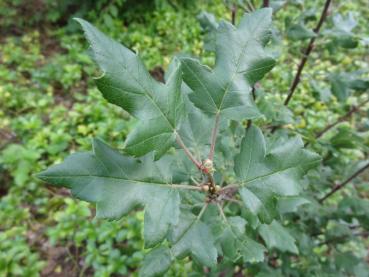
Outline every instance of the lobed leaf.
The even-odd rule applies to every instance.
[[[314,166],[320,161],[320,157],[313,153],[303,149],[303,143],[301,139],[297,137],[286,140],[288,141],[278,143],[267,153],[264,137],[260,129],[252,125],[247,131],[241,143],[241,148],[240,152],[235,158],[235,165],[234,169],[241,186],[239,192],[245,205],[253,214],[258,215],[261,220],[270,222],[276,215],[276,196],[295,196],[299,194],[301,190],[300,180],[303,174],[309,169]]]
[[[177,225],[173,228],[169,238],[170,246],[162,246],[152,250],[144,257],[143,266],[140,272],[140,276],[160,276],[169,269],[171,262],[177,259],[181,259],[189,255],[194,259],[203,265],[210,267],[214,267],[217,262],[217,258],[218,254],[215,245],[215,240],[208,225],[201,221],[191,213],[182,211]],[[152,266],[156,266],[154,270],[150,270]]]
[[[241,217],[231,217],[227,219],[227,222],[223,223],[223,229],[221,237],[219,239],[222,247],[223,253],[225,256],[234,261],[238,260],[240,257],[245,263],[248,262],[254,263],[257,262],[262,262],[264,259],[264,253],[266,250],[264,246],[255,241],[245,234],[245,229],[246,221]]]
[[[262,237],[269,248],[276,248],[282,251],[288,251],[295,254],[298,254],[298,250],[296,244],[295,245],[295,240],[281,224],[274,220],[271,224],[267,225],[268,224],[262,224],[259,229],[259,232]]]
[[[167,173],[168,162],[164,159],[159,162],[153,162],[152,158],[148,156],[141,160],[124,156],[111,148],[101,141],[94,139],[93,144],[93,152],[88,152],[72,154],[61,164],[52,166],[45,171],[38,174],[37,177],[44,181],[57,186],[64,186],[71,189],[73,195],[80,199],[91,202],[96,203],[97,217],[117,219],[126,214],[138,205],[145,206],[145,213],[144,236],[146,246],[151,247],[163,240],[167,234],[170,226],[178,224],[180,199],[179,192],[171,186],[171,178]]]
[[[255,82],[259,80],[274,66],[275,62],[264,50],[264,46],[269,38],[269,28],[271,21],[272,9],[266,8],[244,16],[237,30],[232,24],[222,21],[216,31],[216,62],[214,70],[200,64],[200,61],[190,58],[181,58],[184,82],[194,91],[189,96],[190,100],[200,109],[209,115],[222,114],[229,119],[239,120],[247,118],[253,118],[261,116],[251,97],[251,87]]]
[[[121,107],[129,113],[142,121],[128,136],[126,141],[125,150],[128,154],[135,156],[142,156],[151,151],[155,151],[155,159],[159,159],[173,144],[175,141],[177,129],[184,113],[184,105],[182,96],[180,92],[180,87],[182,82],[180,66],[178,62],[175,68],[165,84],[159,83],[150,76],[139,56],[127,48],[111,39],[105,35],[88,22],[82,19],[76,19],[81,25],[87,38],[91,45],[92,55],[98,65],[103,72],[102,76],[96,79],[96,83],[105,98],[110,102]]]

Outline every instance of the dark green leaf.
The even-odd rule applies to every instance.
[[[247,129],[246,134],[241,143],[241,151],[235,158],[235,172],[241,184],[240,193],[242,199],[247,208],[253,213],[259,215],[263,221],[269,221],[274,217],[275,209],[275,196],[295,196],[299,194],[301,190],[300,180],[302,176],[307,170],[316,165],[320,161],[320,157],[313,153],[303,149],[303,143],[301,139],[297,137],[289,139],[287,141],[276,143],[267,153],[265,140],[261,130],[254,126]]]
[[[276,248],[282,251],[288,251],[295,254],[298,254],[298,250],[296,245],[295,244],[295,240],[288,232],[285,228],[276,221],[273,221],[270,225],[262,224],[259,228],[259,232],[266,244],[267,244],[268,248]]]
[[[306,26],[301,23],[297,24],[295,24],[290,27],[287,32],[287,36],[289,39],[296,40],[302,40],[314,37],[316,36],[315,32],[307,28]]]
[[[180,67],[178,64],[165,85],[154,80],[146,69],[143,63],[137,55],[130,50],[106,36],[88,22],[81,19],[76,19],[81,25],[91,45],[92,53],[94,59],[103,72],[102,76],[96,79],[97,86],[104,96],[108,101],[121,107],[132,115],[141,120],[141,122],[133,132],[129,134],[126,142],[125,151],[131,155],[137,156],[141,156],[151,151],[155,150],[155,156],[158,160],[174,143],[177,129],[184,113],[184,106],[180,88],[182,81]]]
[[[165,160],[154,163],[150,157],[145,157],[142,161],[123,156],[99,140],[93,140],[93,152],[88,152],[72,154],[61,164],[53,166],[37,175],[42,180],[57,186],[65,186],[71,189],[74,196],[83,200],[96,203],[98,217],[117,219],[126,214],[138,205],[145,206],[145,217],[144,234],[146,246],[152,247],[165,238],[170,226],[178,223],[180,198],[178,191],[171,187],[171,181],[167,169],[169,165]]]
[[[340,101],[344,101],[348,98],[349,94],[349,90],[347,84],[342,76],[338,74],[333,74],[330,76],[331,88],[333,93],[337,98]]]
[[[206,266],[212,267],[216,265],[217,261],[217,250],[215,247],[215,240],[213,236],[209,227],[205,223],[201,222],[198,218],[191,214],[187,213],[181,213],[178,225],[176,225],[170,237],[170,240],[173,244],[171,248],[172,255],[178,258],[183,258],[188,255],[191,254],[197,261]]]
[[[251,90],[251,85],[258,80],[268,71],[273,67],[274,61],[265,51],[263,47],[269,38],[272,8],[265,8],[243,17],[237,30],[233,25],[222,21],[219,26],[216,33],[216,64],[214,70],[202,65],[197,60],[189,58],[182,58],[181,61],[183,65],[184,79],[187,84],[194,92],[189,96],[191,101],[200,109],[209,115],[222,114],[229,119],[233,119],[237,120],[247,118],[254,118],[260,115],[254,103],[250,94]]]
[[[244,262],[262,262],[264,259],[264,253],[266,250],[263,245],[258,243],[249,237],[245,233],[245,226],[246,222],[243,218],[239,217],[230,217],[227,221],[221,235],[220,240],[223,252],[225,256],[234,261],[235,261],[241,257]]]
[[[302,197],[296,196],[285,196],[287,197],[282,197],[278,199],[278,202],[277,207],[279,212],[283,214],[286,213],[297,212],[298,208],[302,205],[304,205],[310,203],[310,201]]]
[[[162,276],[169,268],[171,264],[172,260],[170,249],[164,246],[161,246],[157,248],[148,253],[145,257],[143,263],[143,265],[139,272],[141,277]]]

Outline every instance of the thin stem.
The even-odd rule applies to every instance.
[[[201,186],[202,184],[194,178],[191,176],[190,178],[197,186]]]
[[[252,86],[252,90],[251,91],[254,102],[256,99],[255,86],[256,85]],[[252,124],[252,120],[250,118],[247,122],[247,129],[248,129],[250,128]]]
[[[228,224],[228,221],[220,204],[218,203],[217,202],[217,206],[220,214],[226,224]]]
[[[214,156],[216,141],[219,126],[220,118],[220,112],[219,112],[216,114],[214,127],[212,131],[211,138],[211,142],[210,151],[208,157],[211,161],[213,160]]]
[[[231,202],[235,203],[242,206],[242,202],[238,200],[231,198],[230,198],[226,196],[222,196],[222,199],[224,199]]]
[[[247,4],[251,12],[255,11],[255,8],[253,4],[250,0],[246,0],[246,4]]]
[[[328,198],[338,191],[344,187],[354,179],[362,173],[367,169],[369,168],[369,163],[363,167],[358,170],[352,175],[342,183],[333,187],[330,192],[329,192],[319,200],[319,203],[322,203]]]
[[[350,118],[354,113],[359,111],[363,106],[369,102],[369,99],[367,99],[367,100],[357,106],[353,106],[346,114],[338,118],[335,122],[328,125],[322,130],[316,134],[315,139],[317,139],[321,137],[327,132],[334,127],[340,123]],[[305,145],[305,147],[309,145],[310,143],[311,142],[307,142]]]
[[[290,88],[289,93],[286,99],[285,100],[284,105],[288,105],[300,81],[300,77],[304,67],[307,61],[310,54],[314,47],[314,43],[317,36],[314,36],[315,37],[312,37],[305,51],[298,67],[297,72]],[[314,30],[315,34],[318,35],[320,31],[321,27],[327,16],[329,5],[330,7],[331,0],[326,0],[325,4],[318,23]]]
[[[199,221],[207,208],[209,204],[210,203],[206,203],[201,210],[196,219],[195,222]]]
[[[200,169],[202,168],[202,164],[198,161],[196,159],[192,154],[188,148],[185,145],[178,133],[176,133],[176,140],[178,145],[183,149],[185,153],[189,158],[196,166],[199,170]]]
[[[240,187],[238,185],[232,184],[230,185],[228,185],[224,187],[219,190],[221,192],[231,189],[237,189]]]
[[[170,187],[180,189],[198,190],[201,191],[202,189],[201,187],[197,186],[185,185],[177,184],[173,184],[171,185],[170,186]]]
[[[233,3],[231,10],[231,21],[233,25],[235,25],[236,17],[237,10],[237,6],[234,4]]]

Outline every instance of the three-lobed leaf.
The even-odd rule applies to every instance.
[[[309,169],[314,166],[320,161],[320,157],[313,153],[303,149],[303,143],[301,138],[297,137],[282,141],[276,144],[267,152],[266,141],[260,129],[254,126],[252,126],[246,130],[246,134],[241,143],[241,148],[240,152],[235,158],[235,172],[241,187],[239,191],[241,198],[246,206],[253,214],[258,215],[261,220],[269,222],[276,216],[277,196],[296,196],[301,192],[302,188],[300,182],[302,175]]]
[[[254,83],[262,78],[264,74],[271,70],[275,63],[274,59],[265,51],[264,47],[269,38],[272,11],[269,7],[244,16],[239,24],[238,29],[228,22],[221,21],[216,31],[216,41],[215,45],[216,61],[215,67],[213,70],[206,66],[202,65],[199,61],[192,58],[181,58],[184,82],[194,91],[189,96],[190,100],[200,109],[206,113],[212,115],[221,114],[230,119],[238,120],[258,117],[260,114],[252,99],[251,92],[251,87]]]
[[[80,23],[91,46],[92,54],[93,58],[103,72],[102,76],[96,79],[96,83],[105,98],[110,102],[121,107],[126,111],[140,120],[139,124],[129,135],[126,140],[125,151],[129,154],[135,156],[142,156],[149,152],[155,150],[155,158],[158,159],[172,146],[175,141],[177,130],[184,113],[184,104],[182,95],[180,91],[182,80],[180,66],[179,62],[173,61],[176,65],[175,68],[165,84],[159,83],[150,76],[139,56],[127,48],[111,39],[97,29],[85,20],[79,19],[75,19]]]

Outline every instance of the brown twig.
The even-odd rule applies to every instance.
[[[315,139],[317,139],[321,137],[327,132],[334,127],[340,123],[348,119],[356,112],[357,112],[364,106],[369,102],[369,99],[356,106],[352,106],[350,110],[344,115],[340,117],[334,122],[328,125],[322,130],[315,135]],[[305,145],[305,147],[309,145],[310,143],[311,142],[306,142]]]
[[[287,106],[293,95],[300,81],[301,74],[310,54],[314,47],[314,43],[316,38],[316,36],[315,36],[310,39],[308,46],[304,52],[303,56],[298,67],[297,72],[293,81],[287,97],[284,103]],[[329,7],[331,2],[331,0],[326,0],[325,4],[318,23],[314,30],[313,30],[316,35],[318,35],[320,31],[321,27],[327,16]]]
[[[262,7],[269,7],[269,0],[263,0],[263,4]]]
[[[337,185],[332,188],[330,192],[329,192],[320,199],[319,198],[319,203],[322,203],[328,198],[336,192],[343,188],[344,187],[354,179],[362,173],[367,169],[369,168],[369,163],[366,164],[366,165],[358,170],[342,183]]]
[[[231,21],[233,25],[235,25],[236,19],[237,10],[237,6],[234,4],[233,3],[231,10]]]

